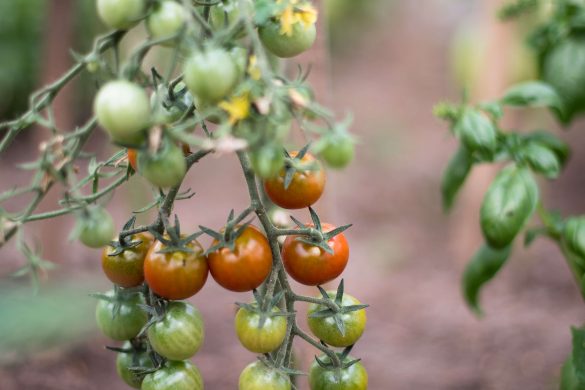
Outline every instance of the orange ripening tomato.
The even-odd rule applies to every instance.
[[[296,240],[297,236],[288,236],[283,245],[281,253],[285,268],[287,272],[293,279],[302,284],[312,286],[321,285],[334,279],[341,275],[347,264],[349,257],[349,246],[343,232],[327,240],[327,244],[333,249],[333,254],[328,253],[319,247],[305,243]],[[322,227],[324,233],[334,230],[334,226],[324,223]]]
[[[112,246],[108,246],[103,249],[101,258],[102,262],[102,269],[110,281],[122,287],[127,288],[138,286],[144,281],[144,261],[148,251],[153,242],[153,238],[151,234],[145,232],[136,234],[131,237],[131,241],[141,241],[140,245],[127,249],[118,255],[110,256],[115,250]]]
[[[272,266],[272,255],[268,241],[262,232],[257,228],[253,226],[247,226],[238,238],[235,239],[235,247],[233,252],[228,248],[222,248],[210,253],[208,257],[210,272],[216,282],[226,289],[237,292],[243,292],[250,291],[260,286],[270,273]],[[215,239],[212,246],[218,243]]]
[[[151,247],[144,261],[144,271],[145,279],[150,288],[157,294],[162,297],[171,300],[179,300],[189,298],[201,290],[207,279],[209,270],[203,248],[201,246],[198,241],[194,240],[185,245],[195,252],[189,253],[178,251],[167,253],[157,253],[167,247],[158,240]]]
[[[265,180],[264,184],[265,192],[273,203],[285,209],[299,209],[308,207],[314,204],[322,195],[325,187],[326,179],[326,175],[322,164],[312,155],[308,153],[300,160],[304,163],[316,162],[319,170],[311,170],[295,172],[292,181],[286,190],[284,185],[286,169],[282,169],[279,175],[274,178]],[[292,152],[290,157],[295,157],[299,152]]]

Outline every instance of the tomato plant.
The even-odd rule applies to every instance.
[[[329,366],[329,358],[325,357],[321,357],[322,364],[316,361],[311,365],[309,373],[309,381],[311,390],[367,390],[368,386],[368,375],[363,365],[359,361],[338,370]],[[355,360],[348,356],[343,360],[350,362]]]
[[[238,303],[234,330],[245,349],[262,356],[243,370],[239,383],[240,390],[290,390],[298,372],[292,348],[304,341],[329,358],[316,361],[335,371],[357,371],[361,365],[346,359],[350,346],[339,353],[326,343],[346,346],[358,340],[357,329],[365,307],[343,295],[343,280],[334,299],[319,286],[320,298],[295,293],[288,276],[311,286],[329,282],[342,274],[349,257],[348,243],[342,232],[351,225],[336,227],[321,223],[314,206],[324,192],[326,180],[325,166],[343,168],[353,159],[354,138],[349,134],[349,120],[341,120],[319,102],[308,80],[308,67],[300,65],[298,76],[291,78],[278,61],[307,51],[316,40],[318,11],[309,0],[224,0],[218,1],[138,0],[96,0],[97,14],[111,30],[96,39],[88,54],[73,53],[75,64],[68,72],[30,97],[30,109],[14,120],[0,123],[0,157],[24,128],[44,128],[51,137],[40,145],[37,160],[25,165],[36,170],[27,186],[10,188],[0,194],[0,247],[14,238],[27,263],[15,274],[30,275],[34,284],[42,281],[38,274],[47,271],[51,264],[27,244],[26,223],[74,214],[78,221],[72,235],[88,246],[101,249],[101,265],[114,290],[93,296],[99,299],[96,310],[97,327],[109,338],[124,342],[123,347],[109,346],[116,354],[116,368],[122,380],[130,386],[144,390],[203,390],[203,379],[197,367],[187,360],[197,353],[204,339],[203,315],[193,306],[180,300],[192,297],[204,287],[209,273],[227,291],[252,293],[253,303]],[[201,225],[187,233],[181,233],[178,202],[196,201],[195,193],[182,184],[189,170],[209,169],[197,163],[212,154],[218,157],[236,156],[249,201],[238,213],[233,209],[219,232]],[[92,117],[68,130],[54,123],[54,102],[64,88],[83,75],[96,85]],[[133,216],[117,231],[105,206],[132,177],[150,188],[153,198],[127,212]],[[552,176],[559,170],[537,146],[525,154],[533,166]],[[300,328],[298,314],[300,304],[312,304],[311,316],[317,318],[313,331],[322,341]],[[291,216],[293,223],[276,215],[288,213],[275,206],[308,212],[313,223],[305,225]],[[38,207],[49,192],[63,192],[54,210],[39,212]],[[108,135],[111,147],[86,147],[98,128]],[[331,337],[329,317],[346,337],[337,343]],[[21,210],[4,201],[31,194]],[[226,178],[218,170],[213,183],[220,192]],[[204,234],[213,241],[206,251],[197,240]],[[297,129],[305,133],[306,145],[295,144]],[[543,138],[538,143],[555,150],[554,155],[563,152]],[[136,33],[139,25],[143,24],[148,34]],[[151,55],[163,46],[164,56]],[[299,148],[299,152],[288,152],[288,145]],[[220,289],[214,294],[228,294]]]

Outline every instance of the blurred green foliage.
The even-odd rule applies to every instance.
[[[44,28],[47,5],[47,0],[2,0],[0,4],[0,59],[0,92],[0,119],[12,118],[27,107],[28,96],[37,84],[41,65],[42,45],[41,35]]]

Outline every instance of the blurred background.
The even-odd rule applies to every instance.
[[[294,60],[314,66],[310,77],[321,100],[341,113],[354,112],[353,132],[360,140],[356,162],[344,172],[330,172],[326,194],[316,207],[324,218],[336,224],[354,223],[347,235],[353,252],[344,276],[347,292],[370,304],[367,331],[352,354],[362,358],[370,376],[370,389],[452,389],[555,389],[561,365],[570,350],[570,326],[583,322],[583,306],[564,261],[552,242],[538,241],[526,251],[519,246],[499,277],[484,290],[483,303],[487,315],[479,321],[465,308],[458,284],[463,267],[482,241],[478,222],[480,201],[495,172],[494,167],[475,169],[450,217],[441,212],[439,186],[441,172],[457,146],[444,125],[432,116],[432,106],[443,99],[459,100],[465,86],[474,101],[496,98],[513,82],[534,78],[534,62],[523,38],[538,16],[521,23],[500,23],[495,16],[501,0],[322,0],[321,39],[312,51]],[[110,288],[100,268],[99,252],[65,240],[75,222],[69,217],[32,224],[26,230],[43,247],[43,255],[58,266],[43,280],[39,295],[35,296],[27,281],[8,278],[25,261],[10,244],[0,252],[0,389],[74,390],[125,389],[115,372],[114,355],[103,347],[112,343],[98,333],[93,317],[95,302],[88,294]],[[14,0],[0,3],[0,120],[12,118],[26,109],[28,93],[62,74],[73,62],[70,50],[87,53],[94,35],[104,30],[94,13],[94,0]],[[240,371],[256,357],[241,348],[233,331],[234,301],[245,301],[250,297],[221,290],[211,278],[203,291],[190,300],[203,312],[208,330],[203,350],[193,359],[203,373],[208,390],[234,390]],[[186,182],[198,195],[177,205],[184,230],[193,231],[201,224],[219,229],[231,208],[243,209],[248,197],[235,157],[218,158],[210,157],[191,171]],[[585,183],[585,140],[582,120],[561,135],[573,146],[573,157],[564,176],[554,183],[544,183],[546,205],[566,213],[583,213],[581,191]],[[45,135],[40,129],[23,132],[7,154],[0,157],[0,190],[28,182],[27,172],[14,171],[13,165],[33,160]],[[81,78],[56,99],[55,114],[62,127],[72,128],[91,114],[91,101],[96,89],[89,78]],[[108,206],[120,226],[131,212],[148,202],[148,190],[138,176],[133,178],[129,187],[118,191]],[[508,112],[507,126],[524,129],[556,127],[546,111]],[[113,150],[101,133],[90,141],[92,151],[104,157]],[[305,370],[315,351],[299,342],[297,350]],[[60,194],[58,190],[41,205],[40,212],[53,209]],[[14,210],[26,200],[18,199],[3,206]],[[311,295],[316,291],[298,286],[298,290]]]

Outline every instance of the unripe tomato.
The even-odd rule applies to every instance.
[[[85,245],[91,248],[100,248],[106,245],[108,245],[114,236],[115,228],[113,218],[107,210],[99,206],[88,208],[87,215],[82,216],[78,221],[78,226],[79,240]]]
[[[102,269],[110,281],[122,287],[127,288],[138,286],[144,281],[144,260],[149,249],[153,241],[152,235],[148,233],[139,233],[131,237],[131,241],[142,241],[139,245],[125,250],[120,254],[113,256],[109,256],[115,249],[111,246],[107,246],[103,249],[101,258],[102,262]]]
[[[292,28],[292,35],[289,36],[280,32],[281,27],[279,23],[271,22],[259,28],[259,35],[262,42],[267,49],[276,56],[283,58],[288,58],[293,57],[309,49],[314,44],[316,37],[316,28],[314,24],[307,26],[301,23],[295,23]]]
[[[163,367],[153,373],[146,375],[143,381],[141,389],[144,390],[204,390],[203,379],[197,367],[189,361],[167,361]]]
[[[140,151],[138,154],[138,164],[139,172],[153,185],[159,187],[173,187],[180,184],[186,174],[187,166],[183,151],[179,147],[169,140],[163,140],[159,149],[154,153],[147,151]]]
[[[286,336],[287,324],[286,317],[282,316],[267,316],[262,327],[259,327],[261,318],[261,314],[242,307],[238,311],[235,318],[235,328],[238,338],[244,347],[250,351],[256,353],[269,353],[276,350],[283,342]],[[273,306],[272,313],[279,313],[281,310]]]
[[[194,53],[186,62],[184,69],[184,80],[191,93],[196,96],[199,103],[204,105],[216,103],[231,93],[238,79],[238,69],[232,57],[228,52],[220,48],[211,48],[203,51]]]
[[[325,147],[321,152],[321,156],[327,165],[338,170],[344,168],[353,160],[355,152],[355,145],[349,136],[338,136],[332,138],[327,142]]]
[[[208,260],[211,274],[217,283],[228,290],[238,292],[243,292],[250,291],[260,286],[268,276],[272,267],[272,254],[268,241],[262,232],[257,228],[250,225],[244,229],[240,236],[235,239],[235,246],[234,251],[224,247],[208,254]],[[215,239],[212,246],[218,243]]]
[[[120,341],[132,339],[137,336],[148,320],[147,314],[137,305],[145,303],[144,299],[141,294],[135,293],[117,302],[110,302],[106,300],[99,300],[96,309],[96,316],[97,324],[102,333],[111,339]],[[114,291],[109,291],[104,295],[114,298]]]
[[[211,27],[216,31],[221,30],[225,28],[229,28],[234,25],[237,21],[240,15],[240,0],[233,1],[231,0],[221,1],[210,9],[209,22]]]
[[[187,253],[178,251],[170,253],[158,253],[166,247],[161,241],[155,241],[146,256],[144,263],[144,269],[145,279],[150,288],[158,295],[170,300],[179,300],[189,298],[201,290],[207,280],[208,274],[208,266],[203,249],[198,241],[194,240],[187,244],[187,247],[193,250],[193,253]]]
[[[143,378],[138,375],[129,369],[133,367],[139,367],[152,368],[154,367],[151,359],[146,351],[135,351],[130,353],[118,352],[116,360],[116,370],[120,378],[129,386],[140,390]],[[132,346],[130,342],[125,342],[122,348],[131,350]]]
[[[146,135],[145,129],[150,125],[150,106],[147,94],[140,86],[131,82],[124,80],[109,81],[99,91],[94,101],[94,109],[98,122],[108,133],[114,142],[116,142],[127,145],[138,145],[144,142]]]
[[[290,379],[286,374],[282,373],[275,369],[270,367],[259,361],[256,361],[247,366],[242,372],[239,379],[239,390],[291,390],[292,387]]]
[[[153,40],[170,37],[178,34],[185,24],[188,12],[183,6],[176,2],[171,0],[155,3],[152,11],[149,15],[146,21],[146,26],[150,35]],[[164,43],[165,46],[171,46],[175,43],[170,41]]]
[[[204,337],[204,325],[202,316],[196,308],[184,302],[171,302],[163,318],[148,328],[148,339],[153,349],[162,356],[170,360],[183,360],[188,359],[195,355],[202,345]]]
[[[538,186],[530,172],[525,168],[519,168],[513,165],[503,169],[497,176],[486,193],[483,200],[480,213],[481,227],[485,238],[489,245],[497,249],[506,247],[511,243],[523,227],[536,208],[539,195]]]
[[[115,29],[127,29],[135,25],[145,13],[146,9],[146,4],[145,0],[97,0],[97,11],[102,21],[109,27]]]
[[[329,345],[340,348],[347,347],[356,343],[362,335],[365,329],[367,319],[365,309],[345,313],[340,315],[341,320],[344,325],[344,335],[340,332],[333,317],[326,317],[312,318],[311,314],[328,309],[324,305],[311,304],[308,309],[307,319],[309,327],[314,335]],[[341,305],[344,306],[359,305],[361,302],[349,294],[344,294]],[[336,295],[336,291],[327,291],[328,295],[333,299]]]
[[[287,209],[299,209],[311,206],[320,198],[324,191],[326,180],[325,172],[321,163],[317,160],[311,154],[307,153],[302,159],[302,163],[309,163],[315,161],[318,167],[317,170],[311,170],[295,172],[292,180],[289,186],[285,190],[285,171],[283,168],[277,177],[270,179],[264,181],[265,192],[272,202],[278,206]],[[293,152],[290,157],[295,157],[298,152]]]
[[[321,285],[330,281],[338,277],[342,273],[346,266],[349,258],[349,246],[343,232],[327,240],[327,244],[333,249],[333,254],[328,253],[324,250],[316,246],[301,242],[296,240],[297,236],[288,236],[283,244],[281,253],[285,268],[287,272],[293,279],[302,284],[312,286]],[[328,232],[334,230],[334,226],[324,223],[322,226],[323,232]]]
[[[254,171],[260,178],[269,179],[276,177],[284,166],[285,160],[284,154],[280,148],[276,147],[265,146],[257,150],[250,152],[250,160]]]
[[[186,92],[179,96],[175,96],[176,101],[171,102],[167,91],[167,87],[163,85],[159,86],[158,91],[151,94],[150,102],[152,108],[154,121],[155,123],[168,124],[176,122],[183,116],[185,112],[193,103],[193,99],[190,93]],[[184,83],[179,83],[175,88],[175,93],[179,93],[185,87]]]
[[[347,368],[343,369],[326,369],[322,367],[315,361],[311,366],[309,374],[309,382],[311,390],[367,390],[368,386],[368,375],[364,367],[360,361]],[[321,361],[329,363],[330,359],[325,356],[320,356]],[[355,359],[349,356],[344,360],[348,362]]]

